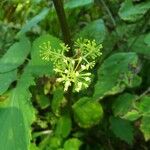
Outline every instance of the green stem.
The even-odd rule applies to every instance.
[[[71,35],[70,32],[66,17],[64,9],[62,0],[53,0],[54,6],[56,10],[56,11],[58,17],[62,32],[63,36],[63,37],[65,44],[69,45],[69,47],[72,47]],[[71,48],[68,53],[68,56],[72,56],[73,55],[72,48]]]

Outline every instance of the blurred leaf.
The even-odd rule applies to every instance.
[[[93,99],[86,97],[82,97],[84,98],[79,99],[73,106],[74,117],[79,126],[85,128],[89,128],[99,123],[103,116],[103,111],[102,107],[99,102],[93,101],[91,100]]]
[[[136,97],[137,96],[127,93],[123,93],[123,94],[117,97],[117,100],[116,98],[112,106],[113,112],[115,116],[122,116],[124,115],[133,108],[133,104]]]
[[[90,23],[79,32],[76,36],[76,38],[82,38],[80,37],[92,40],[96,40],[97,44],[98,42],[99,44],[103,42],[106,36],[106,32],[107,33],[105,25],[103,20],[101,19],[97,19],[99,20],[96,20]]]
[[[19,32],[18,35],[20,36],[25,33],[29,31],[29,30],[35,26],[41,21],[45,18],[49,11],[49,9],[48,8],[44,8],[39,14],[34,17],[29,21],[25,24]]]
[[[61,116],[57,123],[55,134],[56,136],[60,136],[61,137],[66,138],[69,134],[70,133],[72,124],[70,115],[65,115]]]
[[[111,129],[115,135],[115,136],[128,143],[128,144],[132,144],[134,136],[133,128],[129,121],[118,118],[112,117],[110,119]]]
[[[138,108],[141,114],[142,113],[144,115],[150,115],[150,97],[146,96],[144,96],[141,100],[139,105]]]
[[[28,39],[24,37],[22,37],[20,41],[12,45],[0,60],[0,73],[8,72],[15,69],[21,65],[25,60],[30,51],[30,43]]]
[[[122,19],[126,21],[130,21],[134,22],[142,18],[145,14],[150,8],[150,1],[144,2],[137,4],[133,5],[132,0],[125,0],[125,2],[123,2],[119,11],[119,15],[121,18]]]
[[[130,50],[137,53],[142,54],[148,57],[150,56],[150,41],[148,45],[148,38],[149,34],[145,34],[147,35],[141,35],[138,37],[129,38],[128,43],[128,45],[132,45],[131,46]]]
[[[134,121],[140,118],[141,117],[141,113],[140,115],[139,111],[133,109],[133,110],[130,111],[125,114],[122,118],[130,121]]]
[[[64,6],[66,10],[67,9],[71,9],[80,7],[88,5],[94,4],[94,0],[70,0],[66,2]]]
[[[17,79],[17,70],[13,70],[15,71],[12,71],[5,73],[0,74],[0,95],[1,95],[5,92],[6,92],[11,83]]]
[[[127,53],[120,52],[112,55],[104,61],[104,62],[101,66],[98,71],[98,81],[95,86],[94,98],[98,100],[98,99],[102,99],[104,97],[108,95],[113,95],[121,92],[127,87],[131,88],[137,86],[139,86],[141,82],[141,78],[136,75],[139,71],[139,69],[137,72],[137,68],[139,68],[138,58],[136,54],[131,52]],[[136,79],[136,83],[135,85],[135,81]]]
[[[54,91],[53,96],[53,97],[51,105],[52,111],[57,115],[59,115],[61,107],[65,101],[64,95],[64,91],[63,88],[58,88]]]
[[[64,150],[79,150],[80,147],[82,143],[79,139],[73,138],[68,140],[67,140],[64,145]]]
[[[142,119],[140,128],[141,130],[144,135],[146,141],[150,140],[150,116],[144,116]]]

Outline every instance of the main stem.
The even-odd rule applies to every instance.
[[[73,55],[72,48],[71,49],[72,45],[71,36],[69,28],[66,17],[64,9],[62,0],[53,0],[54,6],[56,10],[56,11],[58,17],[62,32],[63,36],[63,37],[65,44],[69,45],[70,49],[71,48],[69,52],[68,51],[68,56],[72,56]]]

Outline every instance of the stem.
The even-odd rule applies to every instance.
[[[98,0],[101,2],[109,16],[111,20],[114,27],[116,27],[116,22],[109,8],[106,4],[104,0]]]
[[[72,44],[70,32],[66,17],[64,9],[62,0],[53,0],[54,6],[56,10],[56,11],[59,21],[61,28],[61,32],[62,30],[63,37],[65,44],[69,45],[70,49],[72,46]],[[68,53],[68,56],[72,56],[73,54],[73,53],[71,48]]]

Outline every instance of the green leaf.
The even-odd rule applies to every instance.
[[[31,137],[30,133],[31,128],[30,126],[34,119],[34,110],[30,101],[29,101],[31,96],[29,90],[28,91],[29,86],[34,84],[33,78],[28,74],[25,72],[22,76],[18,83],[16,88],[12,91],[10,93],[8,97],[4,102],[0,104],[0,122],[1,130],[4,132],[0,132],[0,141],[1,149],[6,150],[25,150],[29,149],[30,141]]]
[[[65,101],[64,95],[64,91],[63,88],[58,88],[54,91],[53,96],[53,97],[51,105],[52,111],[56,114],[54,115],[59,115],[60,113],[61,106],[62,106]]]
[[[71,119],[69,115],[64,115],[62,116],[61,116],[57,123],[56,130],[55,129],[55,134],[56,136],[60,136],[64,138],[68,136],[71,130],[71,128],[72,124]]]
[[[142,115],[148,115],[149,114],[150,116],[150,97],[146,96],[144,96],[141,100],[140,105],[139,103],[138,109]]]
[[[30,73],[31,72],[36,75],[38,76],[42,76],[44,75],[49,76],[54,74],[52,62],[48,62],[44,60],[43,61],[40,55],[41,51],[40,46],[44,43],[49,42],[51,43],[51,47],[54,49],[56,49],[60,48],[60,44],[59,46],[60,40],[50,35],[42,35],[33,42],[33,45],[31,53],[30,69]]]
[[[103,114],[103,110],[101,105],[99,105],[101,104],[95,101],[92,101],[91,98],[86,97],[82,97],[84,98],[79,99],[73,106],[74,117],[79,126],[85,128],[89,128],[99,123],[102,118]]]
[[[139,111],[133,109],[133,110],[130,111],[125,114],[122,118],[130,121],[134,121],[140,118],[141,117],[141,113],[140,115]]]
[[[6,92],[10,84],[17,79],[17,70],[13,70],[15,71],[11,71],[6,73],[0,74],[0,95],[1,95],[5,92]]]
[[[129,144],[132,144],[134,136],[133,127],[130,123],[129,121],[118,118],[112,117],[110,119],[111,129],[115,135],[117,137],[121,139],[122,140],[123,140]]]
[[[125,2],[123,2],[119,11],[119,15],[121,18],[122,19],[126,21],[129,21],[134,22],[142,18],[147,12],[150,8],[150,1],[144,2],[137,4],[133,5],[132,0],[125,0]]]
[[[79,139],[73,138],[68,140],[67,140],[64,145],[64,150],[79,150],[80,147],[82,143]]]
[[[24,62],[26,58],[29,53],[31,45],[30,47],[30,43],[28,39],[24,37],[22,37],[20,41],[12,45],[0,60],[0,73],[8,72],[15,69],[22,64],[24,63],[22,62]]]
[[[69,1],[65,3],[64,7],[66,8],[64,9],[71,9],[80,7],[88,5],[94,4],[94,0],[69,0]]]
[[[142,119],[140,129],[144,135],[146,141],[150,140],[150,116],[144,116]]]
[[[99,20],[96,20],[90,23],[79,32],[76,36],[76,38],[81,38],[79,37],[85,38],[90,40],[94,40],[92,39],[96,40],[96,42],[100,44],[101,43],[103,42],[106,36],[106,32],[107,33],[105,25],[103,20],[101,19],[97,19]]]
[[[49,9],[48,8],[44,8],[40,13],[35,16],[25,24],[19,32],[18,35],[20,36],[25,33],[29,31],[29,30],[35,26],[41,21],[45,18],[49,11]]]
[[[106,59],[99,69],[98,72],[98,80],[95,86],[94,98],[97,100],[101,99],[106,96],[109,95],[113,95],[121,92],[127,87],[132,88],[136,86],[139,86],[141,82],[141,78],[137,76],[138,71],[136,71],[139,67],[138,58],[136,54],[131,52],[127,53],[120,52],[110,56],[110,57]],[[135,79],[137,83],[135,85]],[[138,81],[137,79],[138,77]]]
[[[148,57],[150,56],[150,41],[148,44],[148,38],[149,34],[144,34],[146,35],[140,35],[138,38],[136,37],[129,38],[128,43],[129,47],[131,44],[131,51],[136,52],[136,53],[144,55]]]
[[[133,104],[136,97],[136,96],[129,93],[123,93],[123,94],[117,97],[114,102],[112,106],[113,112],[115,116],[121,116],[119,117],[123,116],[129,111],[133,108]]]

